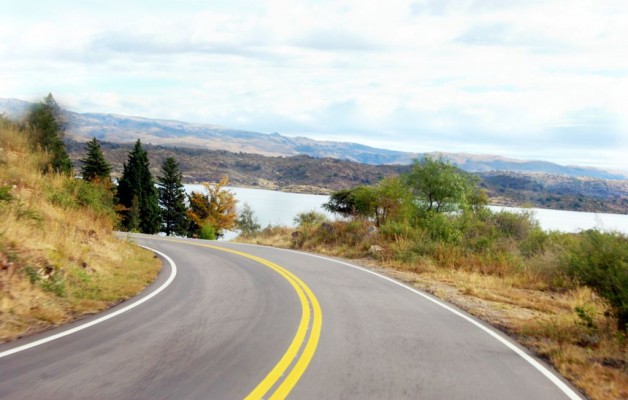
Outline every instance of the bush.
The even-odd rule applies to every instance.
[[[590,287],[609,302],[618,320],[618,328],[624,331],[628,330],[628,237],[622,234],[614,232],[601,232],[597,230],[589,230],[582,233],[580,243],[570,250],[566,258],[567,269],[571,275],[581,283]]]
[[[13,197],[11,193],[11,187],[9,186],[0,186],[0,202],[9,202],[13,200]]]
[[[111,188],[101,183],[92,183],[77,179],[67,179],[61,187],[52,187],[49,192],[47,198],[50,202],[65,209],[76,209],[81,207],[85,207],[91,209],[99,214],[109,216],[112,220],[116,217],[113,208],[113,193]]]
[[[526,238],[521,241],[519,245],[519,249],[521,253],[524,257],[529,258],[542,253],[545,249],[549,240],[549,235],[541,229],[536,227],[531,230]]]
[[[442,213],[432,212],[426,212],[419,221],[419,225],[430,233],[434,241],[453,244],[459,243],[462,238],[462,233],[458,225],[456,216]]]
[[[323,214],[314,210],[309,211],[300,213],[293,219],[294,223],[301,227],[305,225],[317,225],[327,221],[327,217]]]
[[[540,229],[534,217],[532,212],[525,211],[521,213],[516,213],[505,211],[501,211],[494,214],[494,220],[496,225],[501,233],[509,237],[519,240],[523,240],[527,238],[532,230],[536,229]]]
[[[200,239],[211,240],[216,240],[216,231],[214,227],[210,225],[206,225],[202,226],[199,232],[199,237]]]

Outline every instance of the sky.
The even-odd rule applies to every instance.
[[[0,97],[35,101],[51,92],[63,107],[78,112],[102,112],[221,125],[226,127],[326,140],[349,141],[390,149],[421,152],[434,151],[490,154],[628,171],[628,0],[302,0],[132,1],[0,0]]]

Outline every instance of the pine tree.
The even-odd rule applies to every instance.
[[[128,219],[128,231],[132,232],[139,230],[140,222],[140,213],[138,196],[134,195],[132,200],[132,204],[129,210]]]
[[[87,153],[84,159],[79,160],[84,164],[81,170],[82,178],[87,181],[109,182],[110,180],[111,166],[105,159],[99,143],[95,137],[87,143],[86,148]]]
[[[159,204],[161,208],[162,226],[164,232],[169,236],[173,234],[184,236],[187,235],[188,227],[189,223],[186,214],[187,208],[185,204],[185,191],[182,182],[182,175],[179,169],[179,165],[174,158],[169,157],[164,160],[162,167],[161,174],[157,179],[159,186],[158,190],[159,196]]]
[[[44,102],[41,102],[33,106],[28,115],[27,120],[34,132],[34,144],[41,146],[41,148],[51,154],[51,158],[49,166],[55,172],[71,175],[73,171],[72,163],[67,153],[62,139],[63,137],[65,128],[60,108],[51,93],[44,98]]]
[[[124,211],[122,211],[122,224],[125,229],[130,229],[131,219],[131,213],[128,211],[132,208],[133,202],[133,197],[137,195],[139,207],[139,231],[143,233],[153,234],[159,232],[161,225],[161,220],[158,200],[158,196],[152,176],[149,169],[150,165],[146,151],[142,149],[140,140],[138,139],[133,149],[129,154],[128,162],[123,165],[123,173],[120,179],[117,192],[117,198]]]

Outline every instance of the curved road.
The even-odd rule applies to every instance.
[[[157,281],[137,298],[99,315],[38,335],[0,346],[0,399],[226,399],[263,398],[331,399],[580,399],[570,386],[512,342],[471,317],[424,294],[364,270],[321,257],[264,247],[136,235],[135,241],[160,252],[165,266]],[[81,327],[92,320],[97,322],[92,326],[29,348],[29,344]],[[133,307],[134,302],[151,295],[155,296]],[[99,321],[121,310],[121,314]]]

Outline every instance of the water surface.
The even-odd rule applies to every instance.
[[[237,200],[239,209],[245,203],[249,204],[262,227],[270,225],[295,226],[294,217],[299,213],[313,210],[325,213],[331,217],[321,206],[328,201],[329,196],[319,195],[288,193],[268,190],[229,187],[229,190],[233,192]],[[544,230],[554,230],[566,232],[574,232],[594,228],[607,231],[618,231],[628,235],[628,215],[601,213],[593,213],[532,208],[524,210],[531,211]],[[509,207],[490,206],[495,211],[504,210],[520,212],[525,209]],[[200,185],[185,185],[187,192],[196,191],[204,191],[204,187]],[[234,238],[236,234],[232,232],[224,236],[226,240]]]

